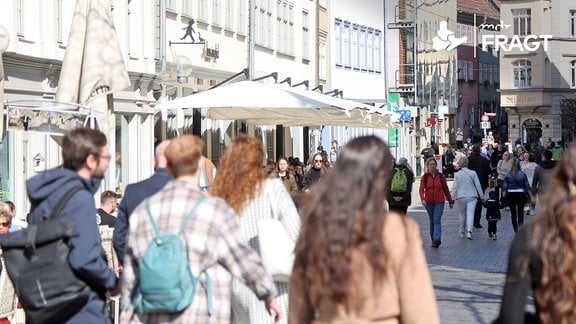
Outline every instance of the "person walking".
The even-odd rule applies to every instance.
[[[49,214],[63,195],[75,187],[79,187],[83,189],[73,195],[62,210],[58,217],[73,220],[75,235],[70,240],[73,247],[68,257],[68,262],[71,268],[78,278],[86,282],[91,291],[87,302],[72,313],[65,321],[69,323],[110,323],[110,318],[106,306],[106,297],[108,293],[115,295],[119,292],[119,281],[115,274],[109,267],[105,259],[98,228],[95,218],[97,212],[95,207],[94,194],[98,191],[102,179],[112,157],[108,148],[106,136],[100,131],[89,128],[76,128],[66,133],[62,140],[62,167],[44,171],[29,179],[26,183],[27,191],[31,206],[28,222],[32,225],[45,221],[45,216]]]
[[[267,273],[254,250],[243,239],[239,219],[232,208],[221,199],[207,194],[198,185],[203,144],[199,137],[191,135],[184,135],[172,139],[165,150],[168,171],[175,177],[159,191],[137,206],[131,214],[128,240],[123,273],[121,323],[230,323],[231,319],[230,293],[232,276],[246,285],[254,298],[268,311],[273,310],[275,319],[267,313],[260,320],[268,318],[278,324],[283,314],[276,297],[277,292],[271,276]],[[147,250],[156,230],[160,233],[178,233],[186,216],[189,220],[180,236],[191,273],[200,277],[195,289],[193,302],[181,312],[171,313],[139,313],[133,306],[139,293],[140,280],[139,273],[139,265],[145,254],[148,260]],[[150,218],[152,216],[158,228],[155,230]],[[208,276],[198,275],[205,271]],[[259,164],[258,171],[263,172]]]
[[[454,166],[453,164],[456,157],[456,156],[455,152],[450,144],[447,144],[445,148],[444,154],[442,155],[443,163],[443,168],[442,172],[448,179],[448,177],[453,178],[454,176]]]
[[[545,189],[547,183],[546,179],[547,179],[551,171],[556,165],[555,161],[552,160],[552,152],[549,150],[545,150],[542,154],[541,159],[541,163],[536,167],[532,184],[532,189],[536,194],[540,201],[539,194],[541,192]]]
[[[290,238],[296,242],[300,229],[300,217],[292,199],[280,179],[267,177],[262,171],[261,164],[264,159],[264,149],[262,144],[258,139],[244,135],[235,138],[225,152],[220,162],[219,174],[215,181],[211,194],[223,198],[233,209],[239,215],[238,219],[244,243],[248,244],[260,254],[260,247],[258,243],[258,221],[273,217],[280,221]],[[232,305],[233,323],[270,323],[271,319],[266,310],[253,293],[239,279],[234,279],[232,283]],[[288,282],[274,281],[278,292],[278,300],[283,310],[283,323],[286,323],[288,309]]]
[[[408,208],[411,204],[412,198],[411,200],[414,178],[414,174],[408,165],[408,161],[404,156],[398,159],[398,163],[393,166],[391,173],[391,179],[395,179],[394,178],[397,172],[401,172],[405,175],[406,185],[405,191],[395,192],[392,191],[392,181],[388,192],[387,199],[390,212],[391,211],[395,211],[401,213],[406,214]]]
[[[442,229],[442,216],[445,205],[445,200],[448,200],[450,209],[453,208],[454,203],[445,178],[438,170],[436,161],[433,157],[426,160],[426,172],[422,177],[419,189],[419,193],[422,205],[425,207],[429,217],[429,232],[432,243],[431,247],[437,248],[441,245]]]
[[[323,165],[324,162],[322,153],[315,153],[312,158],[312,165],[310,169],[304,174],[302,181],[302,191],[306,192],[310,192],[313,185],[320,181],[322,177],[327,173]]]
[[[574,243],[576,239],[574,210],[576,210],[576,147],[573,143],[567,149],[557,168],[551,171],[548,177],[549,186],[543,194],[542,205],[538,217],[520,229],[514,238],[510,247],[508,266],[498,321],[503,324],[514,323],[527,323],[526,305],[531,296],[529,304],[534,304],[536,313],[530,316],[534,323],[576,323],[576,292],[574,280],[576,276],[576,247]]]
[[[496,168],[498,176],[497,181],[497,195],[502,202],[504,196],[504,192],[502,189],[505,176],[511,171],[512,165],[511,153],[507,152],[503,152],[502,159],[497,164],[497,168]]]
[[[117,209],[118,204],[117,200],[120,195],[113,191],[107,190],[102,193],[100,197],[100,203],[101,207],[97,211],[96,219],[99,226],[103,226],[114,227],[116,221],[116,217],[111,214]]]
[[[492,190],[488,192],[489,196],[487,200],[483,202],[483,205],[486,209],[486,219],[488,223],[488,230],[489,238],[494,239],[492,240],[497,240],[497,224],[501,219],[501,214],[500,210],[506,206],[499,200],[495,191]]]
[[[536,157],[534,153],[527,153],[528,156],[525,158],[524,163],[521,164],[521,170],[526,174],[530,186],[528,191],[528,202],[524,209],[526,214],[530,215],[534,215],[535,206],[536,206],[537,193],[537,189],[533,186],[534,180],[535,171],[538,166],[535,161],[536,161]]]
[[[14,314],[16,309],[17,299],[13,284],[8,275],[5,265],[5,259],[0,248],[0,324],[10,324],[10,319]],[[14,215],[14,214],[11,210],[10,204],[5,203],[0,203],[0,235],[8,234]]]
[[[296,246],[295,259],[290,285],[290,323],[425,323],[436,324],[440,321],[432,284],[422,247],[422,242],[418,225],[412,218],[400,213],[386,212],[382,203],[382,196],[387,194],[390,179],[391,161],[390,149],[382,140],[374,136],[357,137],[347,143],[334,169],[316,189],[309,208],[303,211],[303,227]]]
[[[456,149],[459,150],[463,148],[464,148],[463,143],[463,137],[464,135],[462,129],[459,127],[458,126],[456,133]]]
[[[459,211],[459,234],[461,238],[467,237],[470,241],[474,238],[472,232],[474,217],[474,212],[477,204],[480,200],[482,189],[477,174],[468,168],[468,159],[465,155],[459,158],[458,163],[460,170],[455,175],[452,191],[452,195],[457,203]]]
[[[167,163],[164,153],[170,142],[169,139],[165,141],[159,142],[155,145],[154,156],[154,163],[155,173],[149,178],[139,182],[128,185],[124,192],[124,196],[119,206],[117,219],[115,224],[115,228],[113,236],[113,245],[119,260],[123,262],[126,249],[126,243],[129,224],[129,217],[136,207],[146,198],[157,192],[165,186],[173,178],[166,169]]]
[[[276,172],[276,176],[280,178],[284,185],[286,189],[291,195],[295,194],[299,192],[297,181],[295,176],[288,171],[288,162],[284,157],[279,158],[277,163],[278,167],[278,171]]]
[[[468,168],[473,171],[475,171],[479,179],[482,189],[482,194],[479,198],[479,200],[476,205],[474,215],[474,228],[483,228],[480,222],[482,214],[482,209],[481,200],[484,196],[484,192],[488,186],[490,175],[490,164],[489,160],[481,156],[481,149],[479,145],[473,145],[471,153],[468,157]]]
[[[504,178],[503,187],[504,194],[511,213],[511,220],[515,234],[517,232],[519,227],[523,225],[524,221],[524,206],[527,202],[527,198],[530,187],[526,174],[520,170],[520,161],[517,159],[513,159],[511,170]]]

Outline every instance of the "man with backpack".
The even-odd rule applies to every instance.
[[[86,282],[90,290],[89,298],[81,305],[68,305],[67,309],[71,314],[47,322],[72,323],[110,323],[110,318],[106,310],[106,297],[108,292],[118,293],[119,281],[105,260],[95,216],[97,212],[95,207],[94,194],[98,191],[102,179],[112,156],[109,151],[105,135],[97,130],[86,128],[77,128],[70,131],[64,136],[62,144],[62,153],[63,163],[62,168],[51,169],[40,173],[27,181],[27,190],[31,205],[31,209],[28,219],[30,225],[38,224],[45,221],[44,217],[48,215],[62,197],[73,188],[81,188],[81,190],[73,194],[59,214],[60,218],[73,220],[75,236],[71,237],[71,249],[68,258],[69,265],[78,278]],[[38,269],[43,272],[51,269]]]
[[[235,212],[223,199],[211,196],[203,192],[198,185],[199,168],[203,147],[202,141],[198,136],[184,135],[171,140],[165,151],[168,171],[175,177],[162,190],[146,199],[135,209],[130,217],[130,225],[123,272],[121,323],[141,322],[184,323],[229,323],[231,319],[231,284],[232,276],[239,278],[268,307],[277,324],[280,320],[282,312],[276,299],[277,291],[272,278],[265,270],[257,253],[246,244]]]
[[[411,204],[411,200],[414,178],[414,174],[408,166],[407,158],[401,157],[393,167],[392,172],[389,191],[387,199],[390,211],[395,211],[401,213],[406,214],[408,208]]]

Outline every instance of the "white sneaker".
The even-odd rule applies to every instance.
[[[493,240],[497,240],[497,235],[495,234],[493,234],[492,238]]]
[[[468,239],[470,240],[474,239],[472,237],[472,232],[470,231],[468,231],[467,236]]]
[[[466,238],[465,237],[465,235],[463,231],[459,231],[459,237],[462,239]]]

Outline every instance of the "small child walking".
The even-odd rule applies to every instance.
[[[500,209],[504,208],[506,205],[500,202],[496,195],[495,191],[491,190],[489,193],[489,197],[486,201],[482,203],[486,210],[486,218],[488,222],[488,230],[489,238],[494,239],[492,240],[497,240],[497,223],[501,218],[501,214]]]

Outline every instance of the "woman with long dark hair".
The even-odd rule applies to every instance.
[[[344,148],[333,171],[327,175],[310,196],[311,202],[302,210],[303,226],[296,247],[296,256],[290,287],[290,323],[357,323],[374,321],[412,323],[439,323],[439,318],[434,293],[422,247],[419,228],[415,221],[402,214],[385,211],[384,202],[389,186],[391,167],[391,156],[388,146],[376,136],[354,138]]]
[[[542,323],[576,323],[576,285],[574,281],[576,275],[576,144],[572,144],[565,153],[560,163],[550,174],[546,192],[542,194],[541,207],[537,217],[518,232],[511,244],[507,275],[500,314],[501,323],[524,323],[526,299],[532,289],[536,311],[535,318]]]
[[[514,232],[517,232],[519,227],[524,224],[524,205],[527,204],[530,187],[528,179],[525,173],[520,168],[520,161],[517,159],[513,159],[512,162],[511,170],[505,177],[503,183],[503,194],[505,197],[511,213],[511,221],[513,226]]]

